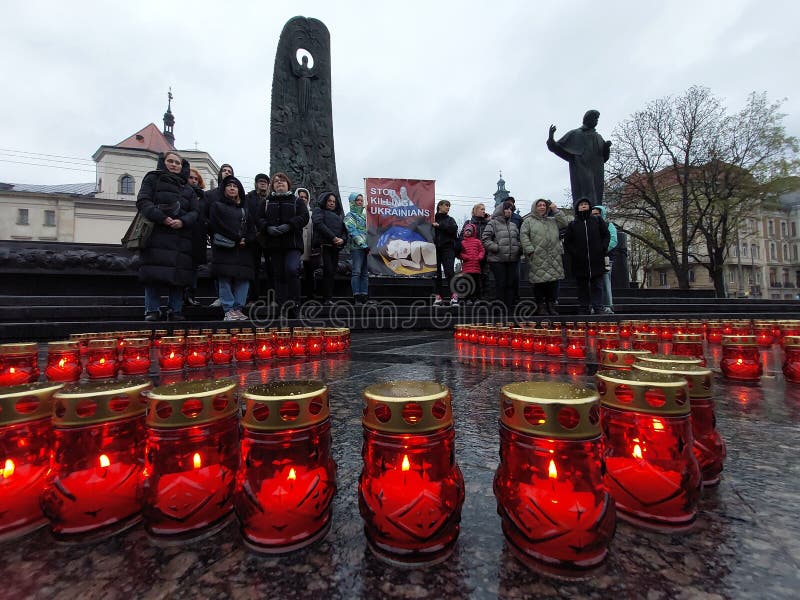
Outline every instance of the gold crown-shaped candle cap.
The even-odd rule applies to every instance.
[[[701,365],[703,361],[701,358],[690,356],[678,355],[656,354],[648,355],[645,360],[655,363],[680,364],[684,364]]]
[[[633,341],[653,342],[657,342],[659,337],[658,333],[652,332],[637,332],[633,334]]]
[[[148,379],[135,379],[127,381],[114,381],[81,383],[64,387],[54,394],[53,417],[53,426],[68,427],[77,427],[125,419],[145,414],[147,407],[146,393],[153,385]]]
[[[151,339],[144,337],[126,337],[124,340],[124,346],[127,348],[142,348],[149,347],[151,343]]]
[[[90,350],[113,349],[117,348],[117,343],[116,339],[102,338],[99,339],[95,338],[88,341],[88,347]]]
[[[293,381],[278,381],[250,386],[245,391],[243,395],[245,410],[241,423],[245,429],[267,431],[280,431],[307,427],[318,424],[329,418],[330,410],[328,389],[324,382],[316,380],[297,380]]]
[[[226,343],[230,342],[232,338],[230,333],[216,333],[211,336],[212,343]]]
[[[187,345],[205,345],[210,341],[206,335],[199,334],[201,335],[191,335],[187,336],[186,341]]]
[[[784,347],[796,347],[800,346],[800,336],[787,336],[783,338]]]
[[[592,389],[568,383],[554,382],[520,382],[505,385],[501,389],[501,422],[511,429],[536,436],[561,439],[589,439],[600,435],[599,410],[600,405],[598,392]]]
[[[600,363],[602,367],[615,368],[631,368],[634,363],[637,359],[644,358],[651,355],[650,351],[646,350],[609,349],[608,349],[600,349]]]
[[[685,378],[678,375],[648,372],[637,370],[626,371],[616,370],[607,370],[596,372],[597,386],[602,405],[622,410],[668,416],[679,416],[688,415],[690,411],[688,385]]]
[[[78,340],[63,340],[61,341],[51,341],[47,343],[48,352],[57,352],[78,351],[80,348],[80,344]]]
[[[50,417],[52,413],[52,395],[64,385],[62,383],[40,382],[0,388],[0,426],[22,423]]]
[[[186,337],[181,336],[173,335],[171,336],[166,336],[161,339],[161,347],[172,345],[184,345]]]
[[[721,340],[721,344],[724,346],[736,347],[745,346],[757,346],[757,337],[752,335],[724,335]]]
[[[371,429],[392,433],[421,433],[435,431],[452,425],[453,421],[450,390],[446,386],[434,381],[389,381],[368,386],[363,392],[365,404],[362,421],[363,425]]]
[[[696,333],[683,333],[681,334],[673,334],[672,339],[673,344],[678,343],[702,343],[703,339],[702,334]]]
[[[0,344],[0,355],[29,354],[38,352],[38,344],[35,342],[17,342],[11,343]]]
[[[154,428],[176,428],[197,426],[214,422],[236,413],[238,407],[235,395],[236,383],[229,379],[206,379],[196,381],[175,383],[154,388],[148,392],[149,406],[147,425]]]
[[[670,363],[652,363],[645,358],[636,361],[633,366],[634,369],[652,373],[675,374],[684,377],[687,381],[690,398],[700,399],[712,397],[713,378],[711,370],[705,367],[692,364]]]

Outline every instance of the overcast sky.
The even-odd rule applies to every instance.
[[[4,84],[0,99],[0,182],[51,184],[94,181],[92,154],[102,144],[116,144],[152,121],[161,127],[168,87],[173,87],[176,147],[207,150],[218,163],[231,162],[248,190],[256,173],[269,170],[269,109],[272,72],[278,38],[285,22],[295,15],[319,18],[331,33],[334,138],[338,174],[342,195],[363,187],[363,177],[398,177],[436,180],[437,197],[450,199],[459,218],[477,201],[491,199],[501,168],[508,187],[526,212],[535,198],[547,197],[564,206],[568,184],[567,164],[545,149],[548,125],[558,125],[557,137],[580,124],[585,110],[596,107],[601,113],[598,131],[609,139],[616,124],[653,99],[703,84],[725,100],[731,110],[739,110],[751,91],[766,91],[770,100],[783,99],[788,133],[800,136],[800,78],[798,74],[800,3],[746,0],[645,2],[640,0],[548,2],[543,1],[341,2],[336,1],[204,2],[111,2],[11,0],[3,3],[4,28],[0,41]]]

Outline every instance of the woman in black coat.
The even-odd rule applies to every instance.
[[[183,290],[192,283],[194,268],[192,257],[192,230],[199,217],[195,193],[187,184],[190,163],[174,152],[169,152],[159,157],[156,170],[146,174],[137,197],[137,210],[154,223],[154,228],[146,247],[140,251],[139,279],[145,286],[145,321],[156,321],[160,320],[160,304],[162,291],[166,290],[169,300],[169,308],[166,315],[168,319],[178,321],[185,320],[182,313]]]
[[[209,207],[209,228],[213,231],[212,238],[212,273],[217,279],[219,295],[225,313],[224,320],[248,320],[242,311],[246,303],[249,284],[255,274],[252,246],[255,242],[256,230],[253,217],[248,211],[244,189],[240,181],[233,176],[227,176],[221,184],[222,192],[219,199]]]
[[[339,198],[332,192],[324,192],[317,197],[317,208],[314,209],[312,217],[313,229],[312,248],[319,248],[321,254],[323,269],[322,289],[323,293],[323,304],[330,305],[332,301],[334,279],[338,269],[338,258],[347,238],[347,232],[344,222],[344,212]]]
[[[602,281],[605,270],[605,258],[610,236],[607,224],[600,217],[591,215],[591,205],[587,199],[582,199],[577,203],[575,219],[568,224],[564,239],[564,248],[571,258],[572,271],[575,276],[580,314],[598,313],[602,311]]]
[[[265,202],[259,210],[258,228],[261,236],[262,245],[269,260],[275,283],[277,299],[280,306],[292,302],[292,308],[300,303],[300,260],[303,250],[303,229],[309,221],[309,213],[305,203],[291,192],[291,181],[285,173],[279,172],[273,175],[270,182],[271,191]]]
[[[200,173],[190,166],[188,180],[188,185],[194,191],[198,205],[198,218],[192,230],[192,255],[194,266],[194,271],[191,285],[185,289],[184,298],[184,303],[194,306],[199,306],[200,302],[196,300],[196,294],[199,266],[207,264],[207,238],[208,234],[206,222],[207,218],[207,211],[204,207],[205,203],[204,181]]]

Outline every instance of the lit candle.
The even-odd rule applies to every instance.
[[[222,333],[217,333],[212,336],[211,343],[211,359],[213,364],[218,365],[230,365],[233,359],[233,346],[230,334]]]
[[[117,376],[119,369],[119,365],[116,340],[112,339],[94,339],[89,341],[87,351],[87,359],[86,370],[90,379],[95,379],[112,378]]]
[[[273,351],[272,338],[271,334],[264,332],[256,333],[255,340],[256,338],[255,353],[256,360],[262,361],[271,359],[273,356]]]
[[[37,381],[40,373],[38,366],[38,346],[34,341],[24,343],[16,343],[0,344],[0,386],[14,386]]]
[[[291,356],[306,356],[307,352],[307,332],[295,329],[291,338]]]
[[[782,367],[782,371],[787,381],[794,383],[800,383],[800,336],[787,336],[784,340],[784,361]]]
[[[237,363],[245,363],[253,361],[255,354],[255,337],[253,333],[243,332],[238,335],[235,345],[234,356]]]
[[[568,358],[577,359],[586,359],[586,340],[585,331],[579,330],[568,330],[566,336],[566,348],[565,353]]]
[[[186,353],[185,342],[184,337],[170,336],[168,337],[163,337],[159,349],[159,366],[162,371],[171,371],[182,370],[186,361]]]
[[[122,353],[121,365],[120,370],[127,375],[143,375],[148,373],[151,365],[150,352],[150,338],[142,337],[135,338],[126,338]]]
[[[48,381],[63,382],[74,382],[79,380],[82,371],[82,367],[80,359],[80,346],[78,341],[57,341],[48,343],[48,350],[47,365],[45,369],[45,376]]]
[[[759,381],[763,372],[763,368],[755,336],[733,336],[722,336],[722,357],[720,361],[720,369],[725,377],[729,379],[743,381]]]
[[[287,331],[277,331],[273,333],[274,353],[278,358],[287,358],[292,355],[291,332]],[[338,337],[338,333],[336,333],[334,339],[334,351],[339,351]]]
[[[209,338],[205,335],[191,335],[187,337],[186,346],[186,366],[191,369],[205,368],[209,363],[210,345]]]
[[[318,356],[322,354],[323,350],[323,336],[321,330],[309,330],[307,338],[307,353],[311,356]]]

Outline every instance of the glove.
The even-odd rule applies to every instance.
[[[290,231],[291,227],[289,224],[282,224],[278,226],[277,225],[276,229],[279,233],[280,234],[284,234]]]
[[[268,226],[267,225],[266,230],[267,235],[272,236],[272,237],[277,236],[281,234],[278,227],[276,226]]]

